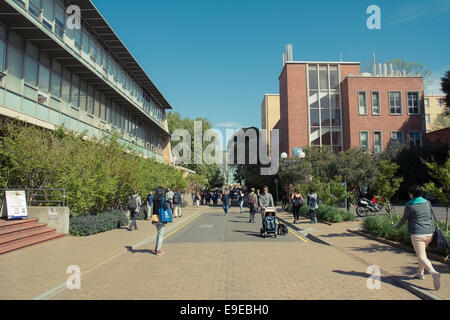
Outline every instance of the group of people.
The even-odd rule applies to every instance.
[[[163,187],[158,187],[155,192],[151,190],[143,202],[136,189],[129,198],[127,205],[130,215],[131,222],[127,231],[138,230],[136,218],[142,208],[147,222],[150,220],[150,216],[152,216],[152,222],[158,230],[155,249],[154,253],[157,255],[162,255],[165,253],[161,250],[166,223],[161,222],[157,219],[161,208],[170,210],[174,218],[182,217],[181,211],[181,207],[183,203],[183,196],[181,192],[177,191],[173,191],[169,187],[166,191]]]

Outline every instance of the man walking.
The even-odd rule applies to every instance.
[[[230,203],[230,199],[231,201],[230,195],[228,190],[225,190],[225,191],[222,197],[223,207],[226,216],[228,214]]]
[[[173,201],[173,211],[174,217],[180,217],[182,216],[181,213],[182,197],[181,193],[179,191],[175,191]]]
[[[251,192],[248,196],[248,204],[250,212],[250,216],[249,223],[254,223],[254,218],[256,210],[256,207],[258,199],[256,194],[255,192],[255,188],[251,188]]]
[[[259,206],[261,209],[262,224],[264,224],[264,209],[268,207],[275,207],[272,195],[269,192],[269,188],[266,186],[265,185],[263,189],[263,193],[259,198]]]
[[[173,213],[173,204],[174,192],[170,189],[172,188],[168,188],[167,191],[166,196],[166,200],[169,204],[169,207]]]
[[[128,207],[132,221],[129,226],[128,231],[132,231],[134,225],[134,230],[137,230],[136,216],[140,210],[140,208],[142,204],[142,202],[137,190],[134,190],[132,195],[129,197],[128,206]]]
[[[149,212],[151,216],[152,214],[153,200],[154,196],[153,191],[149,191],[149,193],[147,197],[147,202],[148,212]],[[148,216],[147,218],[146,216],[146,220],[149,220]]]
[[[316,223],[317,223],[316,212],[316,211],[318,208],[318,196],[314,189],[312,188],[311,187],[310,192],[307,197],[308,206],[310,211],[311,224]]]
[[[244,194],[242,190],[239,190],[238,196],[238,200],[240,209],[240,213],[243,213],[244,196]]]

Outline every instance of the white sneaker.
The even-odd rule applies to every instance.
[[[434,287],[436,291],[440,289],[440,273],[436,272],[432,274],[433,279]]]

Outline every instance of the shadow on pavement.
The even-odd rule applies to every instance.
[[[261,233],[256,232],[252,232],[240,230],[231,230],[234,232],[241,233],[245,233],[245,235],[250,236],[259,237],[257,238],[262,238],[260,234]]]
[[[322,235],[320,236],[325,238],[328,237],[332,238],[330,237],[352,237],[357,236],[357,235],[350,233],[336,233],[334,234]]]
[[[405,252],[404,250],[394,247],[385,245],[371,244],[370,245],[363,247],[349,247],[350,250],[357,251],[370,253],[379,252],[390,252],[398,254],[404,254]],[[409,253],[412,254],[414,253]]]
[[[134,249],[130,246],[126,246],[124,247],[128,250],[127,251],[133,254],[136,253],[145,253],[154,255],[155,254],[154,250],[144,249]]]

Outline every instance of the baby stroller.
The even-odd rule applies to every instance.
[[[261,229],[260,230],[260,235],[265,238],[273,235],[276,239],[277,235],[277,231],[276,214],[276,208],[272,207],[268,207],[263,209],[263,225]]]

